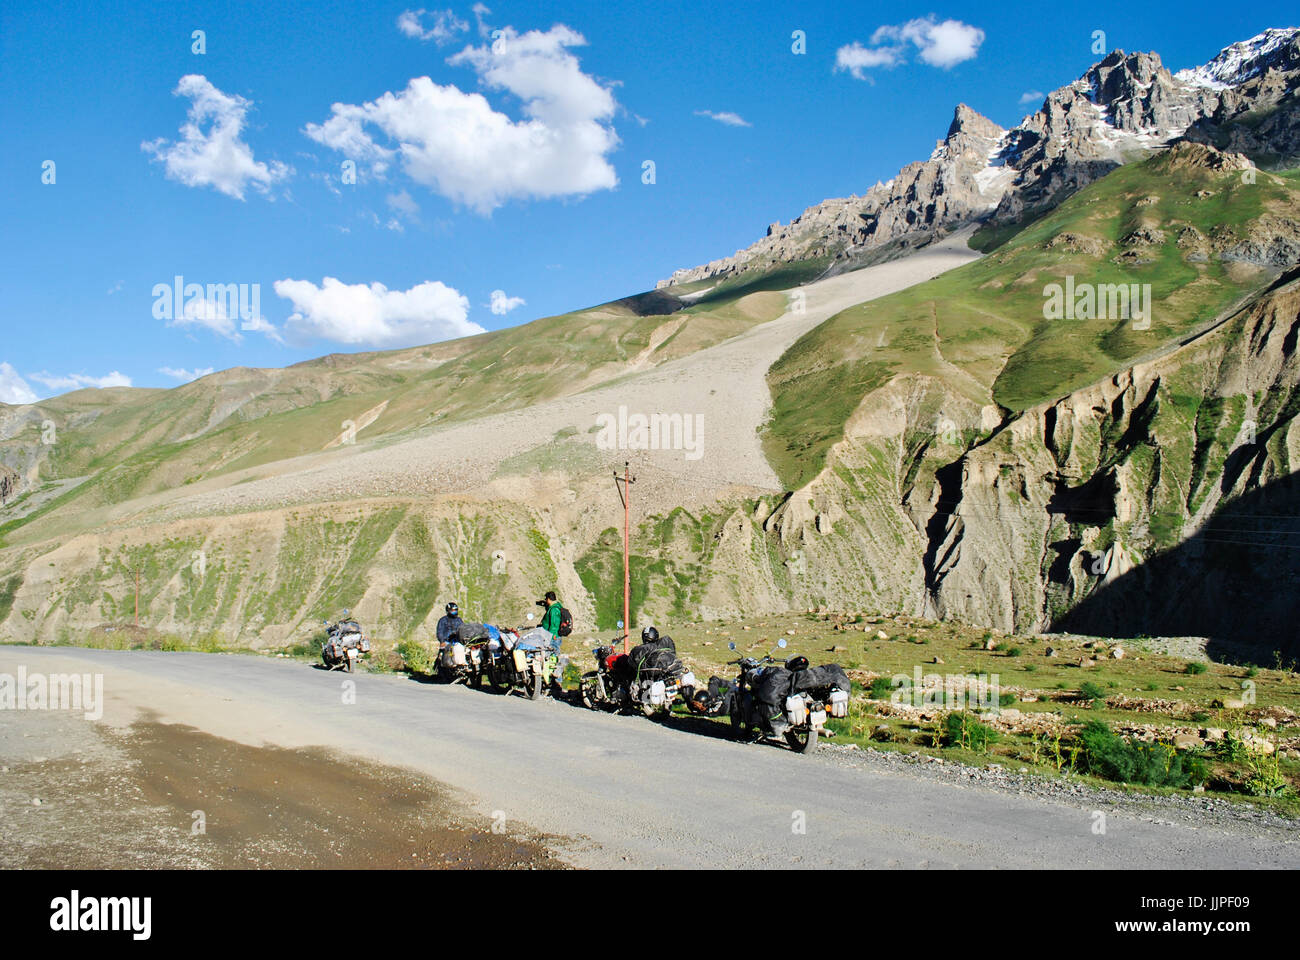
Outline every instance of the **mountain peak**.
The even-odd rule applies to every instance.
[[[960,225],[988,219],[1005,224],[1054,206],[1077,190],[1126,162],[1165,148],[1181,138],[1219,142],[1234,154],[1280,158],[1300,156],[1300,134],[1293,94],[1300,89],[1300,28],[1273,29],[1225,48],[1213,61],[1195,70],[1171,74],[1157,53],[1113,50],[1073,81],[1049,93],[1040,108],[1009,132],[964,103],[957,105],[947,132],[926,161],[906,165],[896,177],[861,196],[822,201],[786,226],[772,225],[764,238],[733,255],[695,268],[675,271],[660,287],[759,270],[798,260],[829,259],[834,270],[851,269],[893,249],[915,246]],[[1242,123],[1254,110],[1268,116],[1262,123]]]
[[[1005,130],[993,121],[974,110],[964,103],[959,103],[954,112],[954,116],[947,133],[946,139],[950,140],[956,135],[964,133],[987,138],[1001,137]]]
[[[1181,81],[1214,89],[1224,89],[1250,80],[1272,68],[1293,70],[1300,66],[1300,27],[1270,28],[1247,40],[1238,42],[1223,48],[1217,56],[1204,65],[1193,69],[1180,71],[1176,76]]]

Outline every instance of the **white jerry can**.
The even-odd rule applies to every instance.
[[[786,699],[785,706],[787,717],[789,722],[796,725],[804,723],[807,718],[807,701],[803,695],[797,694]]]
[[[827,708],[830,716],[837,718],[845,718],[848,714],[848,707],[849,695],[846,691],[835,689],[831,691],[828,701]]]
[[[656,706],[663,705],[666,701],[666,684],[662,681],[655,681],[650,685],[649,694],[649,700],[650,704]]]

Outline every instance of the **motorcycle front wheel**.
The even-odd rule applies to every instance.
[[[810,753],[815,749],[818,739],[818,732],[816,728],[809,727],[802,730],[790,730],[786,732],[785,737],[787,742],[794,751],[802,753]]]
[[[733,708],[730,714],[730,718],[731,726],[734,738],[738,740],[743,740],[748,739],[748,730],[747,726],[743,721],[739,710]]]
[[[594,710],[598,709],[597,690],[598,679],[596,674],[592,673],[583,676],[580,680],[578,695],[578,700],[580,704]]]
[[[526,694],[530,700],[536,700],[540,699],[543,691],[544,683],[542,675],[538,673],[531,673],[525,682],[525,690]]]

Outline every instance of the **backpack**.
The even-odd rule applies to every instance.
[[[560,618],[558,628],[558,637],[566,637],[571,635],[573,627],[573,618],[571,613],[567,608],[561,607],[560,612]]]

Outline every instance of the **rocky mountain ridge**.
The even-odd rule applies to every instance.
[[[837,272],[922,244],[965,224],[980,221],[1011,224],[1036,215],[1123,163],[1146,156],[1181,137],[1208,142],[1269,165],[1300,156],[1300,28],[1272,29],[1250,40],[1230,45],[1206,65],[1172,75],[1156,53],[1112,52],[1077,80],[1050,93],[1038,110],[1009,132],[964,104],[957,106],[950,129],[928,160],[910,164],[888,183],[877,184],[861,196],[826,200],[805,210],[789,224],[772,223],[765,237],[733,255],[697,267],[678,270],[657,285],[663,288],[704,281],[718,281],[796,261],[826,261],[827,272]]]

